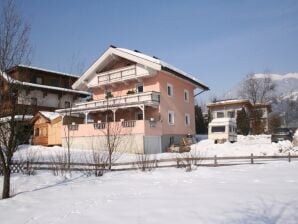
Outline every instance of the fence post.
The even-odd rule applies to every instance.
[[[251,164],[255,164],[254,163],[253,153],[251,153],[250,160],[251,160]]]
[[[218,165],[217,160],[217,156],[215,154],[214,159],[214,166],[217,166]]]
[[[289,151],[288,156],[288,162],[291,162],[291,155]]]

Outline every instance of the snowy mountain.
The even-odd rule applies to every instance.
[[[268,74],[258,73],[253,76],[257,79],[262,79],[266,77],[270,77],[276,85],[276,89],[274,94],[277,98],[278,99],[282,100],[284,98],[289,98],[291,97],[296,100],[298,99],[298,73],[288,73],[284,75],[274,74]],[[224,94],[223,99],[225,99],[240,98],[239,93],[242,87],[242,83],[238,83],[237,85],[226,93]]]

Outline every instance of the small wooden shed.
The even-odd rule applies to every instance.
[[[61,145],[62,143],[61,135],[62,121],[62,116],[59,114],[54,112],[40,111],[33,117],[33,119],[32,120],[34,124],[34,133],[33,137],[32,142],[35,145],[41,145],[46,146]]]

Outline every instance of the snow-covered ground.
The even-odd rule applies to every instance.
[[[117,224],[128,223],[132,224],[147,223],[185,223],[189,224],[232,223],[238,224],[253,223],[265,223],[296,224],[298,219],[298,174],[298,161],[289,162],[283,161],[254,165],[245,165],[222,167],[199,167],[191,172],[187,172],[183,169],[173,168],[158,169],[151,172],[129,171],[107,173],[101,177],[86,177],[79,173],[74,173],[70,179],[53,176],[50,172],[40,171],[35,176],[13,175],[12,187],[16,196],[10,199],[0,201],[0,224],[57,224],[106,223]]]
[[[190,148],[192,148],[191,152],[197,156],[250,156],[252,152],[255,156],[274,155],[286,155],[289,153],[298,155],[298,146],[294,146],[290,141],[284,141],[277,143],[271,143],[270,135],[249,136],[243,136],[239,135],[237,143],[231,143],[227,142],[223,144],[216,144],[212,141],[207,139],[203,136],[198,137],[202,140]],[[14,156],[15,159],[21,158],[25,159],[33,156],[38,158],[38,160],[44,160],[51,161],[52,158],[58,155],[61,155],[67,151],[61,147],[49,147],[37,146],[23,145],[19,151]],[[71,157],[73,162],[92,162],[92,151],[90,150],[71,149]],[[117,155],[117,162],[121,162],[136,161],[136,155],[134,154],[122,153]],[[162,153],[153,155],[152,158],[157,159],[177,158],[177,153]]]

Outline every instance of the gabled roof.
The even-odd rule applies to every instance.
[[[34,122],[39,118],[37,117],[42,117],[44,118],[51,123],[52,122],[58,118],[62,117],[61,116],[60,114],[53,112],[43,111],[39,111],[32,119],[33,123]]]
[[[101,67],[104,67],[106,61],[110,57],[114,55],[121,57],[126,59],[140,64],[145,65],[157,71],[165,71],[191,82],[192,83],[199,88],[203,90],[209,90],[208,86],[204,84],[193,76],[155,57],[150,56],[142,53],[138,51],[134,51],[127,49],[123,48],[119,48],[112,46],[110,46],[95,62],[94,64],[90,66],[86,72],[72,85],[74,89],[87,90],[86,82],[91,79],[96,75],[96,71]]]

